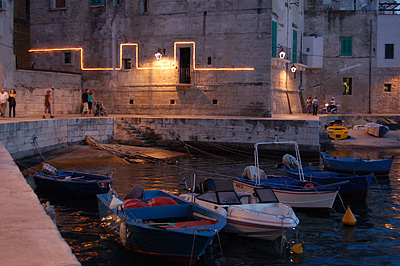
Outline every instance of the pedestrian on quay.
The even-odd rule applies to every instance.
[[[313,115],[317,116],[318,112],[319,100],[318,101],[317,97],[316,95],[312,102],[313,110]]]
[[[92,110],[93,106],[93,103],[97,102],[96,101],[95,97],[94,96],[94,92],[92,89],[89,93],[88,98],[88,112],[87,116],[90,116],[90,113],[93,117],[94,115]]]
[[[8,94],[9,93],[5,92],[4,88],[1,88],[0,97],[0,112],[1,112],[0,116],[4,118],[5,116],[6,109],[8,98]]]
[[[10,91],[8,100],[9,104],[9,117],[11,118],[12,113],[14,118],[15,116],[16,99],[16,93],[15,89],[11,89]]]
[[[86,89],[84,93],[82,95],[82,103],[83,107],[82,112],[82,117],[86,111],[87,116],[89,116],[88,104],[88,100],[90,91],[89,89]]]
[[[51,90],[47,90],[46,93],[44,103],[44,110],[43,117],[45,120],[46,116],[45,116],[47,112],[50,116],[50,118],[54,118],[54,117],[51,113],[51,103],[50,96]]]
[[[309,96],[306,101],[306,111],[307,115],[312,114],[313,110],[312,102],[312,98],[313,97]]]

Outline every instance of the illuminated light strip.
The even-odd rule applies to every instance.
[[[175,65],[168,67],[139,67],[139,47],[137,43],[121,43],[120,46],[120,62],[119,67],[115,68],[84,68],[84,55],[83,48],[79,47],[63,48],[36,49],[29,50],[29,52],[42,52],[65,51],[80,51],[81,63],[80,61],[81,67],[80,65],[81,70],[86,71],[94,71],[117,70],[122,70],[122,64],[123,46],[135,46],[136,54],[135,65],[136,69],[141,70],[146,70],[169,69],[175,69]],[[253,71],[255,68],[237,68],[233,67],[231,68],[196,68],[196,49],[194,41],[180,41],[178,42],[174,42],[174,62],[177,63],[177,45],[183,45],[188,44],[193,45],[193,51],[192,55],[193,59],[193,70],[202,71]]]

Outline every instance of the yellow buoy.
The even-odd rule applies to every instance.
[[[294,253],[299,254],[303,253],[303,251],[304,241],[301,242],[301,243],[293,245],[292,249]]]
[[[356,219],[352,212],[349,205],[348,207],[347,205],[347,209],[345,214],[342,219],[342,222],[346,225],[355,225],[357,220]]]

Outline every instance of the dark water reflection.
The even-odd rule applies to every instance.
[[[337,213],[332,212],[329,218],[320,218],[297,212],[300,219],[298,231],[298,240],[305,242],[304,254],[295,256],[287,251],[280,255],[280,242],[273,243],[230,235],[221,235],[222,254],[219,241],[215,240],[203,259],[198,264],[203,265],[280,265],[293,264],[316,265],[400,265],[400,150],[391,150],[380,152],[366,150],[360,155],[375,158],[397,155],[389,177],[374,180],[368,194],[366,208],[352,209],[358,219],[355,227],[344,226],[341,221],[343,214],[342,206],[336,206]],[[230,157],[224,160],[207,156],[198,156],[194,158],[180,158],[174,163],[170,165],[146,163],[142,164],[127,164],[110,166],[106,169],[98,163],[99,158],[95,156],[83,165],[70,162],[62,165],[67,170],[91,171],[97,173],[113,172],[115,178],[114,189],[123,197],[134,184],[141,184],[147,189],[163,189],[176,194],[184,192],[183,177],[189,182],[194,173],[198,180],[208,177],[215,177],[218,188],[232,188],[230,178],[241,173],[245,166],[254,164],[252,155],[242,157]],[[57,225],[62,235],[70,246],[82,265],[173,265],[157,258],[131,253],[112,240],[107,232],[100,226],[96,201],[85,199],[68,199],[38,192],[41,201],[49,200],[55,206],[57,215]],[[270,169],[267,173],[276,174],[281,173],[273,167],[281,159],[271,157],[262,159],[262,169]],[[296,231],[287,234],[287,242],[291,245],[296,238]],[[304,164],[312,163],[318,168],[319,159],[303,159]],[[338,155],[357,156],[353,151],[336,152]]]

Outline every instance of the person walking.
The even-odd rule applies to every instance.
[[[96,101],[95,97],[94,96],[94,92],[92,89],[89,93],[88,98],[88,112],[87,116],[90,116],[90,113],[93,117],[94,115],[92,110],[93,106],[93,103],[97,102]]]
[[[318,101],[317,97],[316,95],[312,102],[313,110],[313,115],[316,115],[316,117],[318,113],[319,99]]]
[[[86,111],[87,115],[88,116],[89,116],[88,105],[88,99],[90,90],[88,89],[86,89],[84,93],[82,95],[82,103],[83,107],[82,112],[82,117]]]
[[[13,117],[15,117],[16,98],[16,93],[15,89],[11,89],[10,91],[8,100],[9,104],[9,116],[10,118],[12,113],[13,113]]]
[[[46,93],[44,103],[44,108],[45,106],[43,116],[44,119],[47,117],[45,116],[47,112],[50,116],[50,118],[54,118],[54,117],[51,113],[51,103],[50,96],[51,90],[47,90]]]
[[[0,112],[1,112],[0,116],[4,118],[5,116],[6,109],[8,98],[8,93],[6,92],[5,91],[3,87],[0,92]]]
[[[312,114],[313,110],[312,102],[312,98],[313,97],[309,96],[306,101],[306,111],[307,115]]]

